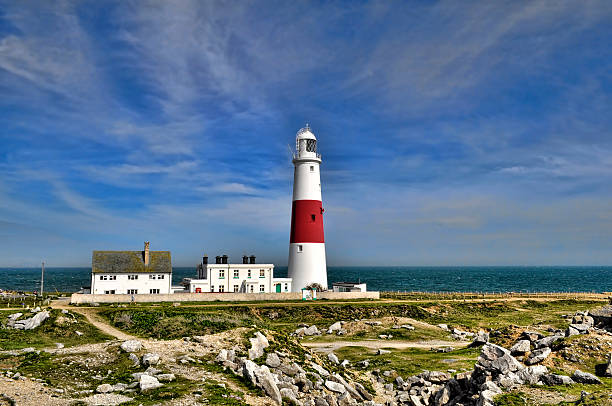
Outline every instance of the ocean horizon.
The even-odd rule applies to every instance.
[[[329,266],[328,271],[328,283],[344,281],[362,281],[367,283],[368,290],[375,291],[467,292],[612,292],[612,266],[383,266],[359,267]],[[45,269],[45,292],[77,292],[81,287],[90,285],[91,267],[50,267]],[[1,267],[0,272],[0,290],[39,291],[41,268],[29,268]],[[195,277],[196,271],[195,267],[173,267],[173,285],[178,285],[185,277]],[[274,272],[275,277],[285,277],[287,273],[287,266],[278,266]]]

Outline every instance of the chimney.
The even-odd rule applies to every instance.
[[[207,265],[208,263],[208,257],[209,256],[205,255],[203,257],[202,263],[203,265]]]
[[[221,256],[216,256],[215,258],[216,262],[214,263],[218,264],[221,264]]]
[[[250,263],[252,264],[256,264],[256,257],[253,255],[251,255],[250,258]]]
[[[248,257],[245,255],[242,257],[243,261],[242,263],[244,264],[248,264]]]
[[[228,257],[227,255],[223,255],[222,258],[222,264],[228,264]]]
[[[149,244],[151,244],[147,241],[145,241],[144,244],[144,265],[147,266],[149,265],[150,261],[150,257]]]

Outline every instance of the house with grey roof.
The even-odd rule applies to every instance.
[[[91,294],[166,294],[171,293],[172,272],[171,257],[170,251],[150,251],[148,242],[144,242],[144,251],[93,251],[92,257]]]

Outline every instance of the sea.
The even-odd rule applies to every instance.
[[[543,267],[523,266],[477,266],[426,267],[406,266],[351,267],[332,266],[328,268],[328,283],[361,281],[366,283],[369,291],[467,292],[612,292],[612,266],[547,266]],[[46,267],[45,272],[45,292],[75,292],[90,284],[90,276],[91,268],[52,268]],[[32,292],[40,289],[41,268],[0,268],[0,289]],[[173,285],[178,285],[183,278],[196,276],[195,267],[173,267]],[[275,267],[275,277],[287,277],[287,267]]]

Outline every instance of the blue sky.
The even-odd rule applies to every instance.
[[[323,157],[322,178],[328,265],[405,265],[612,264],[612,1],[273,2],[155,1],[14,2],[0,0],[0,266],[37,266],[43,258],[52,266],[90,265],[92,249],[141,249],[143,240],[151,240],[151,249],[172,250],[174,265],[194,265],[202,254],[239,256],[254,253],[261,259],[285,266],[288,252],[292,173],[287,147],[306,121],[314,128]]]

